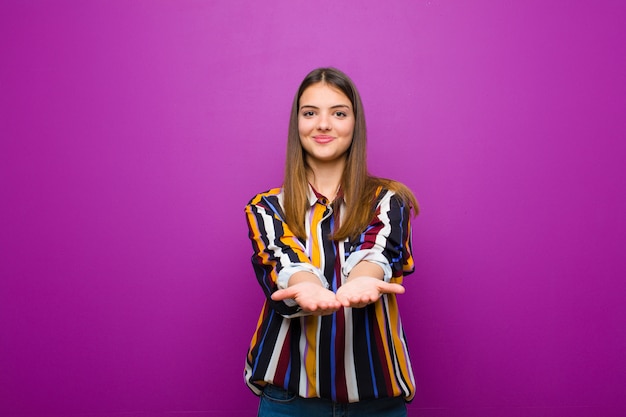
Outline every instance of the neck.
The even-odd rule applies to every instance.
[[[345,160],[342,160],[341,163],[325,164],[321,164],[317,163],[313,166],[309,165],[309,169],[307,173],[307,178],[310,184],[320,193],[332,201],[335,197],[340,186],[345,164]]]

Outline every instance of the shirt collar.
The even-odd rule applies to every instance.
[[[319,202],[324,205],[326,205],[330,203],[326,197],[320,193],[309,183],[309,189],[308,196],[309,204],[312,208],[317,202]],[[342,188],[339,188],[335,200],[344,196]]]

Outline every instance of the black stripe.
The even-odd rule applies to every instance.
[[[283,318],[275,312],[270,310],[267,317],[264,321],[261,327],[259,340],[252,350],[252,357],[256,359],[257,362],[256,369],[252,376],[252,380],[263,380],[267,369],[268,369],[280,330],[282,324]],[[262,345],[263,350],[259,350]]]
[[[373,384],[370,371],[370,363],[367,346],[368,344],[366,330],[364,324],[367,311],[364,307],[357,309],[352,309],[353,343],[354,358],[357,384],[359,397],[360,399],[373,398],[374,396]]]

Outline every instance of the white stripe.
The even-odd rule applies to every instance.
[[[287,288],[289,279],[295,272],[304,271],[310,272],[318,276],[322,284],[327,288],[326,280],[323,275],[322,271],[310,264],[306,263],[293,263],[287,253],[283,252],[281,248],[276,244],[277,236],[274,226],[274,220],[273,215],[263,208],[259,208],[259,212],[266,231],[266,235],[268,240],[266,251],[271,252],[279,261],[282,266],[277,278],[277,286],[281,289]],[[284,300],[288,306],[295,306],[296,302],[292,300]],[[301,247],[306,253],[306,250],[295,237],[294,242]]]
[[[399,337],[402,342],[403,351],[407,361],[407,368],[409,372],[409,378],[413,387],[417,386],[416,385],[415,380],[413,373],[411,361],[409,356],[408,349],[405,338],[402,335],[402,333],[399,333]],[[401,317],[398,317],[398,321],[399,327],[398,331],[402,328],[402,324],[400,318]],[[410,393],[410,389],[407,389],[406,393]]]
[[[344,327],[345,331],[344,362],[348,398],[349,402],[354,402],[359,400],[354,354],[353,326],[352,325],[352,308],[344,308]],[[345,240],[338,245],[339,248],[338,255],[342,265],[345,258]],[[341,283],[344,284],[348,277],[343,274],[343,267]]]
[[[355,363],[354,354],[354,347],[352,319],[352,308],[344,308],[345,320],[345,356],[344,361],[348,399],[349,402],[355,402],[359,400],[358,386],[357,384]]]
[[[277,369],[278,361],[280,358],[280,354],[284,344],[287,333],[288,333],[290,320],[282,320],[281,327],[275,343],[270,362],[269,362],[266,373],[264,376],[264,380],[270,383],[274,383],[275,372]]]
[[[381,248],[381,252],[386,247],[387,241],[389,236],[391,232],[391,228],[389,216],[391,197],[393,194],[392,192],[388,192],[382,200],[380,204],[380,218],[384,225],[380,232],[376,235],[376,245]]]
[[[300,365],[299,395],[300,396],[305,398],[309,396],[308,389],[308,375],[306,367],[306,357],[305,353],[306,351],[306,334],[307,328],[305,319],[301,319],[301,333],[299,343]]]

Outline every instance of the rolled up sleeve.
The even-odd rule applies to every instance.
[[[362,261],[368,261],[378,265],[383,269],[385,281],[389,281],[393,278],[400,278],[413,272],[414,268],[414,263],[412,255],[410,214],[410,210],[400,198],[391,191],[387,191],[379,199],[373,219],[365,230],[355,241],[351,242],[351,250],[342,270],[343,276],[348,276],[354,267]]]
[[[287,288],[289,279],[294,273],[303,271],[312,273],[317,276],[324,287],[328,289],[328,284],[321,271],[313,265],[307,255],[304,247],[297,237],[293,234],[284,220],[276,198],[260,195],[251,200],[245,209],[249,231],[249,235],[253,248],[253,254],[251,259],[257,279],[263,290],[270,305],[282,315],[289,317],[296,315],[302,315],[295,300],[275,301],[271,299],[271,295],[277,290]]]

